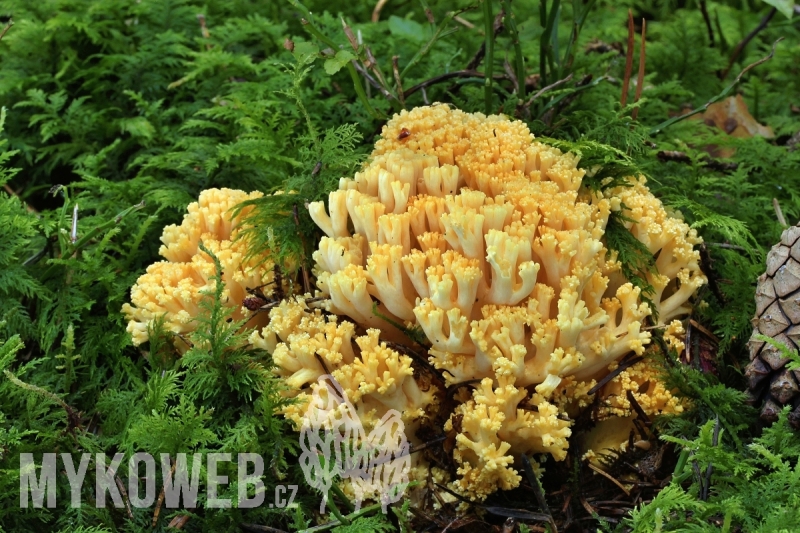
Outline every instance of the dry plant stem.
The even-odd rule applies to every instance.
[[[161,509],[165,498],[166,480],[165,484],[162,488],[162,490],[159,495],[156,502],[156,506],[151,524],[151,527],[156,527],[160,514]],[[172,464],[170,471],[170,476],[173,480],[174,478],[177,463],[176,459]]]
[[[352,60],[351,63],[354,67],[364,78],[371,86],[375,88],[379,91],[389,100],[396,100],[396,98],[383,86],[365,70],[363,66],[359,64],[356,60]]]
[[[772,202],[778,221],[784,228],[788,227],[787,222],[782,212],[782,210],[778,201],[777,198],[773,198]]]
[[[630,491],[621,483],[612,476],[603,470],[590,463],[589,463],[588,467],[595,472],[607,478],[624,492],[628,496],[630,496]]]
[[[541,89],[533,95],[531,97],[524,105],[525,108],[530,107],[531,104],[540,97],[547,92],[560,86],[570,81],[573,77],[573,73],[570,73],[568,76],[561,80],[559,80]]]
[[[458,16],[454,16],[454,20],[469,29],[474,29],[476,26],[462,17]]]
[[[378,0],[373,10],[371,17],[371,21],[374,23],[379,21],[381,11],[388,2],[388,0]]]
[[[38,213],[38,211],[27,203],[21,200],[18,195],[8,184],[4,184],[4,189],[10,196],[14,196],[18,198],[25,206],[27,211],[33,213]]]
[[[14,24],[13,20],[9,20],[9,21],[0,34],[0,40],[2,40],[2,39],[13,25]]]
[[[131,521],[134,519],[130,505],[129,497],[126,490],[124,485],[117,474],[114,478],[117,486],[123,498],[125,505],[128,517]]]
[[[725,79],[729,73],[733,65],[749,42],[762,30],[766,27],[775,14],[777,9],[773,7],[765,17],[763,17],[758,26],[751,31],[743,40],[736,45],[726,68],[720,75],[720,79]]]
[[[394,77],[396,84],[396,89],[399,101],[402,107],[405,107],[405,98],[398,66],[398,62],[399,56],[396,55],[392,57],[392,68]]]
[[[637,85],[634,99],[634,103],[639,101],[643,89],[644,81],[646,58],[646,19],[642,18],[642,28],[640,44],[640,50],[639,65],[637,79]],[[632,119],[636,120],[639,109],[637,106],[632,113]]]
[[[612,371],[587,392],[588,395],[593,395],[605,385],[612,380],[623,371],[644,359],[644,357],[638,356],[627,360],[623,359],[619,364],[616,369]]]
[[[25,382],[21,380],[9,370],[4,370],[3,372],[7,379],[16,386],[38,395],[42,397],[46,398],[59,405],[65,410],[67,417],[68,429],[70,433],[74,433],[74,429],[79,426],[80,420],[80,413],[75,409],[69,405],[57,395],[43,388]]]
[[[167,527],[168,528],[182,529],[184,525],[188,522],[191,517],[190,515],[180,515],[173,518],[170,522]]]
[[[455,78],[483,78],[485,74],[472,70],[462,70],[447,73],[437,76],[416,85],[403,92],[407,99],[411,94],[435,84]],[[501,80],[507,77],[503,74],[494,75],[494,79]]]
[[[632,71],[634,47],[634,39],[635,35],[634,30],[634,24],[631,10],[629,8],[628,13],[628,35],[626,55],[626,62],[622,87],[621,103],[621,107],[625,107],[627,102],[630,79]]]

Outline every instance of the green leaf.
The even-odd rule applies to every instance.
[[[356,56],[351,52],[347,50],[339,50],[334,57],[327,59],[324,63],[324,68],[327,74],[332,75],[348,64],[351,60],[356,59]]]
[[[302,65],[312,63],[319,53],[319,48],[314,42],[296,42],[292,53],[298,62]]]
[[[793,14],[794,8],[794,0],[761,0],[765,3],[772,6],[789,19],[791,19]]]
[[[409,40],[421,42],[428,38],[429,32],[421,24],[409,19],[404,19],[393,15],[389,19],[389,30],[393,36],[405,38]]]

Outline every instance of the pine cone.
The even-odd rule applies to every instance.
[[[760,416],[765,423],[774,423],[784,405],[790,404],[793,408],[789,417],[790,424],[796,429],[800,429],[800,370],[791,371],[785,368],[788,361],[775,346],[755,338],[759,334],[769,337],[793,350],[800,348],[800,224],[784,231],[780,242],[773,247],[767,257],[767,269],[759,278],[755,296],[756,306],[756,315],[753,319],[754,332],[748,343],[751,361],[745,372],[753,405],[762,405]]]

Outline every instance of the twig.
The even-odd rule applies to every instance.
[[[398,62],[399,56],[395,55],[392,58],[392,68],[394,77],[396,84],[397,95],[400,103],[402,107],[405,107],[405,96],[404,96],[401,78],[398,66]]]
[[[166,480],[164,480],[164,485],[158,497],[156,502],[156,506],[151,524],[151,527],[156,527],[164,500],[165,496],[166,484]],[[176,471],[177,459],[172,464],[170,472],[170,477],[174,480],[175,469]]]
[[[378,0],[374,8],[372,13],[371,20],[374,23],[379,21],[381,11],[388,1],[389,0]]]
[[[7,193],[11,196],[17,197],[25,206],[28,212],[35,213],[39,212],[29,204],[23,201],[15,191],[6,183],[3,187]],[[0,39],[2,38],[0,35]]]
[[[494,49],[493,18],[492,11],[491,0],[483,0],[485,32],[485,55],[484,70],[485,74],[484,83],[484,111],[486,115],[490,115],[492,110],[493,95],[492,88],[492,75],[493,71]]]
[[[705,23],[707,28],[710,44],[711,49],[715,46],[715,42],[712,24],[710,18],[709,14],[707,9],[706,0],[701,0],[699,3],[701,12]]]
[[[696,114],[706,111],[709,106],[725,98],[738,84],[747,72],[757,66],[771,59],[774,55],[777,44],[785,38],[779,37],[773,44],[770,52],[768,55],[744,68],[729,86],[728,86],[720,93],[701,106],[683,115],[673,117],[652,128],[648,133],[651,136],[662,131],[668,127],[676,123],[686,119]]]
[[[634,103],[639,101],[643,89],[645,72],[646,58],[645,50],[646,48],[646,19],[642,18],[642,27],[640,45],[640,49],[639,66],[637,78],[637,85],[634,99]],[[632,119],[635,121],[638,115],[639,108],[637,107],[632,110]]]
[[[529,107],[537,99],[545,93],[570,81],[573,77],[573,73],[570,73],[568,76],[549,85],[541,89],[537,92],[525,103],[523,107]]]
[[[602,387],[613,379],[623,371],[628,368],[643,360],[643,356],[637,356],[626,361],[624,360],[618,365],[616,369],[612,371],[587,392],[588,395],[592,395],[599,391]]]
[[[626,391],[626,396],[631,405],[632,409],[637,413],[638,418],[642,420],[646,427],[650,427],[652,424],[652,422],[642,408],[636,399],[631,390]],[[643,433],[642,435],[643,439],[645,436]]]
[[[391,100],[395,99],[394,95],[393,95],[383,86],[364,69],[364,67],[355,60],[352,60],[351,63],[354,67],[367,81],[371,86],[379,90],[387,99]]]
[[[124,501],[128,517],[130,520],[134,519],[130,505],[129,497],[125,488],[121,480],[117,474],[114,478],[117,486],[120,491]]]
[[[179,515],[174,517],[167,526],[167,528],[182,529],[184,525],[188,522],[192,515],[185,514],[187,515]],[[280,530],[275,530],[278,531]]]
[[[778,221],[785,229],[788,225],[784,216],[781,208],[777,198],[773,198],[772,202]]]
[[[588,463],[589,468],[601,475],[605,477],[611,481],[617,486],[628,496],[630,496],[630,491],[624,487],[621,483],[612,476],[603,470],[597,467],[591,463]],[[587,503],[584,505],[588,505],[588,501]],[[585,502],[585,500],[581,499]]]
[[[633,59],[634,40],[635,34],[633,17],[630,8],[628,11],[628,35],[626,55],[626,62],[622,87],[621,103],[621,107],[625,107],[627,101],[629,84],[632,71]]]
[[[74,434],[74,429],[78,427],[80,423],[80,417],[81,413],[69,405],[60,397],[54,393],[32,384],[27,383],[21,380],[9,370],[2,371],[8,380],[16,386],[45,398],[59,405],[65,410],[67,417],[68,431]]]
[[[455,16],[454,19],[457,22],[461,24],[469,29],[474,29],[475,25],[462,17],[458,16]]]
[[[764,29],[775,14],[777,9],[773,7],[766,16],[763,17],[758,26],[751,31],[745,38],[736,45],[729,61],[728,65],[725,70],[721,73],[720,78],[724,80],[727,76],[734,63],[743,50],[756,35],[763,29]]]
[[[13,20],[10,19],[0,34],[0,41],[4,37],[9,30],[14,24]]]
[[[436,76],[418,84],[405,91],[403,95],[407,98],[412,94],[422,89],[447,80],[455,78],[483,78],[485,74],[472,70],[461,70],[447,73]],[[494,75],[494,79],[504,79],[507,77],[503,74]]]

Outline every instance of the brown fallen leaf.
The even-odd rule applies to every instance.
[[[751,115],[744,100],[740,94],[710,105],[703,114],[691,118],[695,120],[703,120],[705,124],[721,129],[733,137],[740,138],[748,138],[759,136],[770,139],[775,137],[772,129],[757,122],[755,118]],[[734,148],[721,148],[713,144],[704,148],[714,157],[729,158],[736,152]]]

